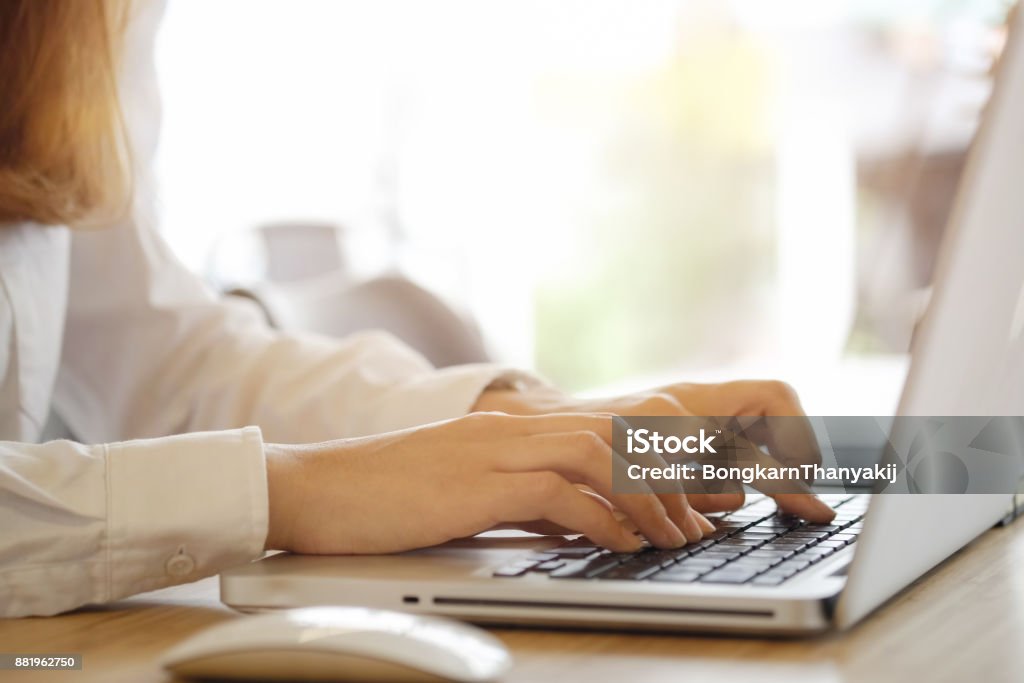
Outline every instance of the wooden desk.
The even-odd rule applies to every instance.
[[[494,631],[514,652],[516,664],[507,681],[635,681],[644,683],[712,681],[847,682],[1024,681],[1024,523],[990,532],[928,575],[849,633],[799,640],[571,632],[502,629]],[[103,608],[85,610],[59,617],[0,621],[0,651],[83,653],[83,671],[45,672],[0,671],[2,682],[71,681],[78,683],[151,682],[172,680],[154,661],[170,645],[204,627],[237,616],[219,603],[216,579],[208,579],[198,583],[146,594]]]

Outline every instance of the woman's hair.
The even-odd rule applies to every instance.
[[[130,173],[126,136],[117,89],[119,54],[129,7],[126,0],[0,0],[0,224],[26,221],[77,226],[96,224],[121,216],[130,202]]]

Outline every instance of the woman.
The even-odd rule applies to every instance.
[[[610,411],[625,414],[801,414],[795,395],[779,382],[679,385],[607,401],[579,402],[522,373],[484,364],[435,371],[421,356],[382,333],[359,334],[340,341],[271,331],[250,307],[217,299],[174,259],[156,232],[151,164],[159,128],[151,49],[162,3],[123,4],[112,0],[7,0],[0,5],[0,384],[0,489],[0,616],[45,615],[206,576],[275,548],[310,553],[379,553],[427,546],[503,524],[537,524],[584,533],[606,547],[625,552],[640,546],[631,524],[656,546],[673,547],[697,540],[712,527],[699,512],[737,507],[740,496],[616,495],[611,491]],[[828,520],[832,511],[810,495],[779,496],[780,506],[812,520]],[[35,443],[52,406],[82,442]]]

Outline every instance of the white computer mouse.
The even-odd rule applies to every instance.
[[[162,659],[163,666],[181,677],[307,681],[440,681],[482,682],[495,680],[510,668],[511,656],[499,640],[479,628],[449,619],[359,607],[315,607],[272,612],[230,620],[198,633],[169,650]]]

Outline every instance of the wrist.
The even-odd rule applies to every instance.
[[[268,550],[289,550],[292,546],[292,534],[296,512],[296,502],[302,498],[297,489],[300,480],[298,476],[298,456],[295,446],[276,444],[264,444],[268,491],[268,531],[264,548]]]

